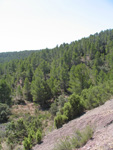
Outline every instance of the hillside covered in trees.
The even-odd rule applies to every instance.
[[[27,51],[13,52],[6,52],[0,53],[0,63],[8,62],[12,60],[21,59],[23,59],[27,57],[32,53],[36,51],[34,50],[29,51],[25,50]]]
[[[7,128],[7,133],[11,136],[9,136],[7,141],[10,143],[17,142],[12,140],[13,138],[18,139],[22,142],[23,141],[25,149],[29,149],[36,142],[40,143],[41,139],[41,133],[43,133],[43,126],[41,121],[44,116],[40,115],[39,117],[35,116],[30,116],[31,118],[15,120],[10,118],[10,112],[13,105],[25,105],[26,101],[31,103],[33,102],[40,110],[44,111],[46,110],[51,113],[52,117],[53,117],[56,128],[60,127],[65,123],[83,114],[86,110],[91,109],[98,106],[102,104],[107,100],[113,95],[113,30],[100,31],[101,32],[82,39],[78,41],[71,42],[70,44],[64,43],[52,49],[46,49],[38,51],[31,51],[8,53],[5,54],[1,53],[0,56],[0,119],[0,123],[7,122],[9,119],[9,124]]]

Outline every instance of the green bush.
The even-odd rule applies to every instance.
[[[11,134],[7,136],[7,141],[6,141],[8,145],[14,147],[14,146],[16,142],[15,143],[16,135],[12,134]]]
[[[51,104],[51,106],[50,111],[53,116],[55,116],[58,110],[57,106],[58,108],[57,103],[55,100],[55,102]]]
[[[54,120],[54,123],[57,128],[63,127],[61,126],[65,123],[66,123],[68,119],[67,116],[63,115],[57,115]]]
[[[93,129],[89,126],[87,126],[83,131],[79,131],[79,130],[76,131],[74,136],[72,137],[67,137],[61,140],[59,141],[61,142],[59,142],[55,145],[53,150],[71,150],[82,147],[82,146],[86,144],[88,140],[92,138],[93,134]]]
[[[88,126],[82,131],[77,130],[74,137],[72,138],[71,139],[72,147],[75,148],[79,148],[86,144],[88,140],[92,138],[93,134],[93,129],[89,126]]]
[[[68,100],[65,96],[66,95],[60,95],[57,100],[58,106],[58,107],[62,108],[64,105]]]
[[[55,146],[53,150],[72,150],[72,146],[70,140],[69,142],[69,138],[67,138],[63,140],[60,140],[60,143],[57,143]]]
[[[72,94],[69,98],[69,101],[64,104],[64,106],[61,111],[62,114],[61,115],[59,114],[55,117],[54,122],[56,127],[58,128],[62,127],[62,125],[68,121],[69,121],[77,117],[83,113],[84,111],[84,103],[81,97],[77,95],[74,94],[76,93]]]
[[[72,108],[73,113],[72,116],[73,120],[76,116],[77,117],[83,113],[84,111],[84,103],[82,99],[79,95],[76,95],[75,93],[73,94],[69,97],[69,101]]]
[[[70,102],[66,102],[68,103],[65,103],[63,109],[62,107],[63,113],[68,119],[68,121],[74,118],[72,117],[73,115],[73,110],[71,105]]]
[[[36,144],[36,133],[37,129],[41,129],[40,130],[42,129],[42,124],[41,122],[42,116],[39,120],[39,117],[30,116],[26,116],[23,120],[22,118],[15,121],[15,122],[13,121],[9,123],[6,129],[7,133],[7,142],[8,144],[11,143],[15,146],[16,145],[18,144],[16,143],[21,143],[24,139],[25,137],[28,138],[28,141],[25,140],[25,144],[27,142],[29,145],[29,140],[31,144]]]
[[[32,143],[33,143],[33,142],[35,139],[35,134],[34,130],[31,129],[29,132],[28,137]]]
[[[8,121],[10,113],[10,110],[7,104],[4,104],[0,103],[0,123],[3,123]]]
[[[38,144],[41,142],[42,138],[42,134],[40,130],[37,130],[36,135],[36,140]]]
[[[77,117],[83,113],[84,109],[84,103],[81,97],[77,95],[74,94],[76,93],[72,94],[69,98],[69,101],[65,103],[63,109],[62,107],[63,112],[63,116],[64,114],[68,119],[68,121],[73,119]]]
[[[29,150],[33,147],[32,146],[31,142],[29,138],[25,138],[23,142],[24,150]]]
[[[111,97],[112,94],[113,96],[113,81],[110,81],[110,80],[102,84],[96,85],[98,86],[91,87],[88,89],[83,90],[81,94],[81,96],[84,100],[85,105],[85,109],[91,109],[99,106],[100,105],[101,105]]]
[[[64,107],[64,105],[68,100],[69,99],[64,96],[66,95],[61,95],[51,104],[50,111],[53,116],[57,115],[56,114],[61,112],[63,107]]]

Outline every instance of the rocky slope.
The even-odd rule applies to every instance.
[[[44,137],[43,140],[42,144],[38,145],[37,145],[32,149],[35,150],[52,150],[57,141],[65,137],[66,136],[72,136],[76,129],[82,129],[86,127],[88,125],[92,126],[94,129],[94,134],[92,139],[88,141],[86,145],[83,147],[79,149],[82,150],[113,150],[113,99],[112,99],[108,101],[103,105],[99,107],[94,109],[87,112],[82,116],[76,119],[71,121],[63,126],[62,128],[58,129],[55,130]]]

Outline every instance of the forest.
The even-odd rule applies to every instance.
[[[15,145],[19,144],[23,144],[25,150],[28,150],[34,145],[41,142],[44,132],[45,127],[44,120],[54,120],[54,124],[55,128],[60,128],[64,124],[71,120],[76,118],[84,113],[88,110],[96,107],[103,104],[106,101],[112,97],[113,93],[113,30],[109,29],[82,39],[77,41],[71,42],[70,44],[64,43],[52,49],[48,49],[48,48],[41,50],[5,53],[0,53],[0,125],[4,124],[5,131],[0,134],[0,142],[6,141],[12,150]],[[32,103],[36,106],[35,114],[33,115],[27,114],[22,116],[18,116],[14,117],[12,111],[13,106],[18,105],[26,105],[27,102]],[[45,112],[47,113],[39,113],[39,111]]]

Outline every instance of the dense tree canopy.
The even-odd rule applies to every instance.
[[[11,104],[11,96],[10,98],[11,91],[9,87],[5,81],[6,80],[0,80],[0,103]]]
[[[113,80],[113,39],[113,30],[106,30],[89,36],[88,38],[84,38],[80,40],[72,42],[69,44],[64,43],[52,49],[46,49],[38,51],[29,51],[9,53],[1,53],[0,58],[3,58],[5,60],[1,60],[0,67],[0,80],[1,78],[0,85],[0,102],[7,103],[11,102],[11,97],[13,102],[17,97],[23,100],[28,100],[33,101],[40,104],[41,108],[46,105],[53,99],[53,100],[63,93],[67,94],[67,95],[75,93],[79,96],[83,90],[88,89],[93,86],[97,86],[100,84],[102,84],[108,80]]]
[[[113,96],[113,30],[107,30],[95,34],[77,41],[71,42],[70,44],[64,43],[52,49],[47,48],[39,51],[29,51],[6,53],[0,53],[0,123],[2,123],[12,119],[13,121],[9,123],[8,129],[7,133],[8,133],[6,141],[10,144],[18,142],[23,143],[25,149],[30,149],[36,142],[40,143],[43,134],[41,133],[45,123],[46,129],[43,130],[47,131],[48,121],[50,118],[54,119],[54,123],[57,128],[62,127],[63,124],[83,114],[85,110],[94,108],[102,104],[107,100]],[[28,113],[21,116],[21,111],[19,114],[19,120],[13,116],[17,116],[15,115],[9,116],[10,112],[8,108],[15,109],[20,105],[26,104],[31,106],[31,102],[35,103],[36,108],[35,113],[29,114]],[[40,114],[41,110],[44,113]],[[45,119],[46,114],[47,123]],[[45,109],[46,113],[44,114]]]

